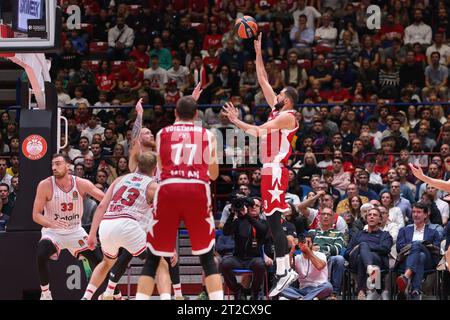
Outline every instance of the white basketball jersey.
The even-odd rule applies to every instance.
[[[78,189],[75,176],[71,176],[72,186],[68,192],[66,192],[57,185],[55,177],[52,175],[52,187],[53,193],[51,201],[47,202],[44,208],[44,215],[51,220],[55,220],[60,219],[68,222],[68,229],[51,229],[60,233],[70,233],[77,229],[81,228],[81,221],[83,213],[83,198]],[[45,228],[50,229],[52,228]]]
[[[154,181],[154,178],[136,172],[125,175],[120,182],[115,185],[111,201],[105,214],[103,219],[108,219],[129,218],[138,221],[145,230],[144,226],[150,214],[150,206],[147,202],[146,192],[149,184]]]

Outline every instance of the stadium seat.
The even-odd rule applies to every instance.
[[[311,65],[312,65],[311,61],[308,59],[302,59],[298,60],[298,65],[303,68],[307,71],[311,69]]]
[[[126,66],[126,62],[124,61],[112,61],[111,64],[111,69],[113,73],[119,73],[122,68]]]
[[[268,22],[258,22],[258,26],[259,30],[265,34],[269,34],[270,30],[270,23]]]
[[[89,60],[89,62],[88,60],[89,68],[93,73],[97,72],[99,68],[100,60]]]
[[[206,27],[204,23],[194,22],[192,22],[191,25],[191,27],[195,28],[201,37],[202,36],[206,33]]]
[[[140,5],[130,5],[129,8],[129,13],[132,15],[137,15],[141,12],[142,6]]]
[[[90,53],[106,53],[106,52],[108,48],[108,43],[106,42],[91,42],[89,45],[89,49]]]
[[[93,37],[94,27],[94,25],[89,23],[82,23],[81,25],[81,29],[86,32],[89,36],[91,38]]]

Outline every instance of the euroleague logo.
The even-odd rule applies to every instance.
[[[22,151],[25,156],[26,157],[31,160],[38,160],[42,158],[46,154],[47,150],[47,143],[45,139],[41,136],[39,135],[30,135],[23,141],[22,146]]]

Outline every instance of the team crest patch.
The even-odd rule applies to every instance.
[[[78,198],[78,192],[76,191],[74,191],[72,196],[74,200],[77,200]]]
[[[22,147],[22,151],[25,157],[31,160],[38,160],[45,156],[47,152],[47,143],[45,139],[41,136],[39,135],[31,135],[27,137],[23,140]]]
[[[85,245],[85,244],[84,240],[80,239],[79,241],[78,239],[78,243],[80,247],[86,246]]]

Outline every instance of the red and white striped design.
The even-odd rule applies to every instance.
[[[80,228],[81,228],[81,221],[83,213],[83,198],[77,186],[76,180],[76,176],[70,176],[71,180],[71,187],[67,190],[63,190],[63,188],[57,184],[56,179],[53,175],[52,178],[52,199],[45,204],[44,211],[44,215],[51,220],[55,220],[60,219],[68,222],[68,229],[59,229],[43,228],[55,231],[62,234],[68,234]]]

